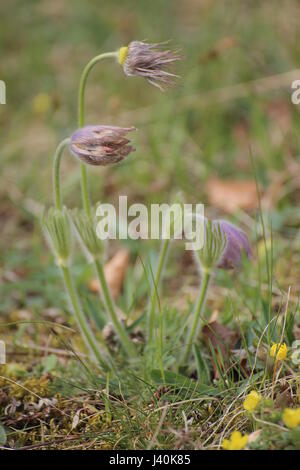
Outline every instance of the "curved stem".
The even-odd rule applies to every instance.
[[[54,156],[53,169],[53,181],[55,204],[56,209],[62,210],[62,207],[61,191],[60,184],[60,165],[63,152],[65,148],[70,142],[70,138],[66,138],[59,144],[57,148]]]
[[[84,124],[84,101],[85,89],[88,76],[90,72],[96,63],[105,58],[116,58],[118,54],[117,52],[108,52],[95,56],[85,67],[83,71],[80,79],[78,99],[78,125],[80,129]],[[88,189],[87,174],[87,170],[85,164],[81,162],[81,186],[83,205],[85,212],[89,217],[91,213],[91,206],[89,194]]]
[[[115,329],[121,341],[123,347],[129,356],[135,356],[136,354],[135,348],[131,342],[127,334],[119,320],[115,310],[114,304],[108,287],[106,281],[102,265],[98,259],[94,259],[94,262],[98,278],[101,286],[101,290],[107,311]]]
[[[158,291],[161,279],[162,272],[164,267],[168,250],[170,240],[168,238],[162,242],[159,258],[158,265],[154,281],[154,283],[151,295],[149,311],[148,312],[148,340],[150,343],[153,339],[154,334],[155,314],[155,310],[156,302],[158,295]]]
[[[69,267],[61,266],[61,269],[63,276],[65,284],[70,300],[73,310],[74,315],[76,320],[82,336],[86,345],[93,356],[97,360],[99,364],[107,370],[111,368],[110,367],[102,356],[102,355],[98,347],[97,341],[91,329],[90,328],[82,311],[78,296],[74,286]]]
[[[209,286],[211,275],[209,271],[203,271],[203,277],[200,291],[197,303],[195,308],[193,320],[187,339],[186,348],[183,357],[183,365],[188,361],[193,343],[198,331],[199,323],[202,313],[204,309],[207,291]]]
[[[80,164],[81,168],[81,190],[83,206],[84,210],[88,217],[92,216],[91,215],[91,205],[88,187],[87,174],[87,170],[85,164],[81,162]]]

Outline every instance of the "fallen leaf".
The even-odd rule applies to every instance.
[[[113,298],[116,299],[121,291],[126,273],[129,263],[129,252],[125,249],[121,249],[113,256],[109,262],[105,264],[104,271],[105,277]],[[93,279],[89,284],[89,288],[92,292],[98,293],[101,291],[98,279]]]
[[[259,430],[257,430],[251,433],[248,437],[248,444],[255,442],[259,437],[262,431],[261,429]]]
[[[255,181],[251,180],[224,180],[214,177],[209,179],[206,188],[210,203],[215,207],[222,209],[229,213],[234,213],[237,209],[250,210],[257,208],[258,202],[256,186]]]
[[[71,430],[73,430],[78,426],[80,417],[80,412],[83,410],[79,409],[81,410],[78,410],[74,416],[72,421],[72,425]]]

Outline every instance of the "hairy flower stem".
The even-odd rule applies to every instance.
[[[62,208],[61,190],[60,185],[60,165],[63,152],[65,148],[70,142],[70,138],[66,138],[59,144],[57,148],[54,156],[53,169],[53,181],[55,205],[56,209],[61,210]]]
[[[136,356],[136,351],[134,346],[131,342],[125,330],[120,322],[116,313],[113,301],[108,287],[105,278],[104,270],[103,269],[102,264],[98,259],[94,259],[94,263],[101,288],[102,295],[103,297],[107,312],[120,339],[122,345],[128,356]]]
[[[167,240],[163,240],[160,251],[158,265],[151,294],[150,305],[148,312],[148,341],[152,343],[154,335],[155,317],[155,310],[156,302],[158,295],[158,290],[160,285],[161,279],[162,274],[166,259],[170,240],[166,239]]]
[[[80,330],[80,332],[88,349],[97,362],[106,370],[114,368],[112,363],[109,365],[103,357],[98,347],[97,341],[92,332],[82,311],[76,290],[74,286],[69,267],[61,265],[61,271],[64,279],[66,290],[70,300],[76,320]],[[57,210],[62,210],[62,202],[60,184],[60,164],[64,149],[70,143],[70,139],[66,137],[58,146],[54,155],[53,170],[53,180],[54,192],[55,206]]]
[[[119,336],[122,344],[127,354],[132,356],[136,354],[135,349],[128,337],[117,316],[110,292],[106,282],[101,261],[94,259],[94,264],[102,290],[103,296],[107,311],[115,328],[115,329]],[[93,58],[85,67],[82,73],[80,81],[78,99],[78,124],[79,128],[82,128],[84,124],[84,102],[85,90],[88,76],[93,67],[101,60],[107,58],[118,58],[118,52],[107,52],[99,55]],[[84,210],[87,216],[91,218],[91,205],[88,188],[87,171],[85,164],[81,162],[81,184],[82,198]]]
[[[80,81],[78,99],[78,124],[79,128],[83,127],[84,123],[84,101],[85,89],[88,76],[90,72],[96,63],[103,59],[108,58],[117,58],[119,52],[108,52],[95,56],[85,67],[82,73]],[[87,170],[85,164],[81,162],[81,186],[83,206],[86,213],[89,217],[91,214],[91,206],[88,188],[87,175]]]
[[[105,370],[109,370],[111,368],[103,357],[98,347],[96,339],[85,318],[81,308],[77,293],[74,286],[69,267],[61,266],[61,269],[65,284],[73,310],[74,315],[76,320],[82,336],[86,345],[94,357],[97,361]]]
[[[189,358],[191,351],[192,346],[196,335],[197,335],[199,324],[199,322],[205,306],[206,296],[209,285],[211,274],[209,271],[204,270],[203,275],[200,292],[198,298],[193,317],[193,321],[187,337],[186,348],[183,357],[183,365],[185,365]]]

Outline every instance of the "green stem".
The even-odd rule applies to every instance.
[[[95,56],[85,67],[82,73],[79,86],[78,103],[78,124],[79,128],[83,127],[84,123],[84,101],[85,89],[88,76],[90,72],[96,63],[105,58],[117,58],[117,52],[108,52]],[[81,186],[83,205],[85,212],[89,217],[91,213],[91,206],[89,194],[88,189],[87,174],[87,170],[85,164],[81,162]]]
[[[188,361],[193,343],[196,335],[198,331],[199,324],[205,304],[206,296],[211,276],[210,271],[203,271],[203,276],[202,280],[201,287],[197,303],[195,308],[193,320],[191,327],[188,334],[187,340],[186,347],[183,357],[183,365]]]
[[[65,266],[61,266],[61,269],[63,276],[65,284],[70,300],[73,310],[74,315],[76,320],[82,336],[87,347],[98,362],[101,366],[107,370],[111,368],[103,357],[98,347],[97,341],[92,331],[87,323],[86,319],[82,311],[78,296],[74,286],[70,270],[70,268]]]
[[[104,300],[107,311],[124,349],[129,356],[136,356],[136,351],[127,334],[119,320],[115,310],[114,304],[108,287],[106,281],[105,276],[101,262],[97,259],[94,259],[94,262],[98,278],[100,283],[102,295]]]
[[[61,210],[62,208],[61,190],[60,185],[60,165],[63,152],[65,148],[70,142],[70,138],[66,138],[59,144],[57,148],[54,156],[53,169],[53,181],[55,200],[55,208]]]
[[[160,251],[158,265],[151,294],[150,305],[148,313],[148,342],[152,342],[154,334],[155,316],[155,310],[156,302],[158,295],[158,291],[160,284],[162,272],[164,267],[168,250],[170,240],[166,238],[162,243]]]

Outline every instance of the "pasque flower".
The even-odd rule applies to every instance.
[[[291,429],[295,428],[300,425],[300,408],[294,408],[296,409],[289,408],[285,408],[282,415],[282,419],[286,426]]]
[[[249,259],[251,256],[251,248],[246,234],[239,228],[227,221],[223,220],[216,220],[210,221],[204,217],[204,230],[203,249],[196,251],[202,266],[208,268],[216,267],[226,269],[239,268],[241,265],[243,252]],[[206,266],[208,264],[211,266]]]
[[[199,293],[198,299],[196,303],[191,326],[188,333],[185,350],[183,357],[184,362],[188,361],[191,349],[194,341],[197,336],[202,315],[205,305],[207,291],[209,287],[210,279],[215,268],[218,267],[228,269],[240,266],[243,250],[249,257],[251,252],[247,236],[239,229],[233,225],[223,220],[218,220],[210,221],[199,214],[195,214],[196,217],[202,219],[203,223],[203,231],[202,236],[203,246],[199,249],[194,249],[196,259],[199,264],[202,277],[201,287]]]
[[[82,161],[87,164],[98,166],[105,166],[119,162],[129,155],[129,153],[135,150],[130,143],[130,141],[126,136],[127,133],[136,129],[133,127],[126,128],[114,126],[100,125],[91,125],[79,129],[71,136],[70,151]]]
[[[258,405],[261,400],[261,395],[257,392],[253,390],[248,394],[243,403],[243,406],[246,411],[252,412],[256,409]]]
[[[224,439],[222,445],[223,449],[226,450],[242,450],[247,445],[248,439],[248,434],[242,435],[239,431],[235,431],[231,434],[230,439]]]
[[[216,226],[219,226],[221,233],[225,236],[226,240],[226,244],[224,249],[217,263],[217,267],[227,269],[237,268],[241,266],[242,258],[242,252],[249,258],[251,257],[251,250],[249,242],[246,234],[239,228],[227,221],[223,220],[216,220],[212,223]]]
[[[181,58],[177,51],[173,51],[164,48],[164,44],[158,43],[154,44],[150,44],[138,41],[133,41],[126,47],[122,47],[119,51],[118,60],[124,71],[127,76],[141,76],[147,79],[149,83],[163,90],[163,85],[172,85],[177,77],[176,75],[170,72],[170,65]]]
[[[271,348],[270,351],[270,356],[275,358],[276,361],[281,360],[285,360],[287,356],[288,349],[286,343],[278,344],[280,343],[274,343]]]

